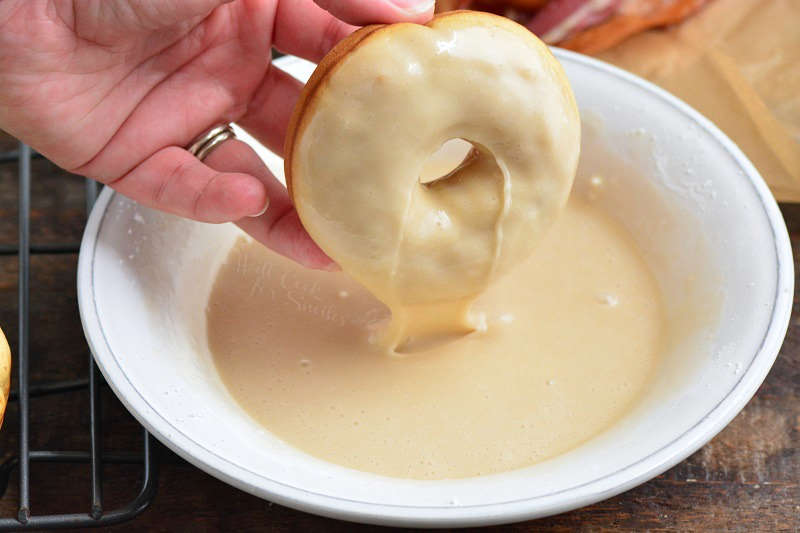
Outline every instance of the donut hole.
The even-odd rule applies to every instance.
[[[472,143],[464,139],[458,138],[454,138],[444,142],[438,149],[425,160],[420,171],[419,180],[420,184],[429,184],[439,180],[447,178],[464,165],[465,162],[472,157],[475,147]]]

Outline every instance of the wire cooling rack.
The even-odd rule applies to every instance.
[[[0,495],[4,495],[14,471],[19,470],[19,484],[18,511],[16,517],[0,517],[0,531],[17,531],[25,529],[80,528],[110,525],[132,519],[147,508],[155,497],[157,472],[155,445],[147,431],[143,429],[143,443],[140,452],[104,454],[102,449],[101,400],[100,391],[105,382],[87,348],[88,370],[87,378],[31,384],[29,378],[30,288],[30,259],[32,254],[76,254],[80,245],[73,243],[39,245],[30,242],[31,159],[39,156],[22,143],[18,150],[0,152],[0,164],[17,164],[19,183],[19,236],[17,246],[0,246],[0,255],[17,255],[19,262],[19,335],[16,364],[16,369],[12,371],[12,385],[16,385],[8,402],[19,403],[19,452],[6,457],[0,465]],[[90,449],[76,451],[36,449],[30,448],[30,421],[30,398],[83,390],[89,395]],[[91,476],[91,491],[88,495],[86,508],[73,513],[44,515],[32,514],[30,466],[32,462],[86,464]],[[103,464],[141,464],[143,471],[141,487],[135,498],[124,506],[111,510],[103,509]],[[86,206],[87,216],[97,196],[97,183],[86,181]]]

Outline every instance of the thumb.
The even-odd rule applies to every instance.
[[[268,203],[266,210],[259,214],[245,217],[237,221],[237,225],[254,238],[274,251],[309,268],[325,270],[338,270],[337,266],[317,245],[303,227],[284,186],[275,178],[251,147],[239,140],[227,140],[207,156],[206,161],[210,167],[223,172],[251,175],[261,180],[267,193]]]
[[[434,8],[434,0],[314,0],[318,5],[332,14],[337,18],[346,22],[357,25],[363,25],[375,23],[412,22],[421,23],[427,22],[431,18]]]

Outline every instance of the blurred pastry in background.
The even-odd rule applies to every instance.
[[[682,99],[712,121],[740,147],[757,168],[777,199],[784,202],[800,202],[800,30],[800,3],[796,0],[716,0],[683,23],[666,29],[641,32],[598,54],[599,58],[648,79]]]
[[[511,18],[525,25],[545,42],[584,53],[595,54],[607,49],[634,35],[650,28],[667,26],[681,21],[698,11],[711,0],[439,0],[436,7],[438,12],[459,9],[471,9],[494,12]]]
[[[471,6],[468,5],[471,4],[470,0],[436,0],[435,5],[435,11],[436,13],[461,9],[467,9]]]

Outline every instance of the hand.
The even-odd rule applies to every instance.
[[[350,24],[403,21],[424,22],[433,12],[433,0],[318,0],[320,7],[311,0],[0,0],[0,126],[67,170],[99,181],[147,206],[205,222],[235,221],[246,231],[272,249],[312,268],[331,268],[331,261],[306,234],[285,190],[248,146],[232,139],[223,143],[202,163],[183,148],[216,123],[237,122],[270,149],[281,155],[288,121],[302,85],[271,63],[271,47],[317,62],[337,42],[356,28]]]

